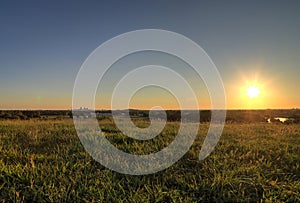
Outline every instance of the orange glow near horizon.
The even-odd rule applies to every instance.
[[[283,103],[277,92],[277,89],[272,82],[272,78],[264,78],[258,71],[253,73],[247,73],[247,76],[240,74],[240,79],[232,84],[231,85],[227,94],[227,98],[229,109],[258,109],[279,108],[286,108],[287,105],[282,105]]]
[[[258,72],[237,75],[233,81],[224,81],[226,96],[227,109],[286,109],[299,108],[300,106],[299,94],[295,93],[295,89],[291,88],[287,89],[282,85],[282,80],[278,80],[275,75],[271,77],[266,77]],[[57,109],[67,110],[72,108],[72,94],[67,92],[65,93],[54,93],[36,92],[36,94],[19,94],[7,93],[5,98],[1,98],[0,109],[5,110],[11,110],[15,109],[26,110],[59,110]],[[130,108],[150,110],[153,106],[160,106],[164,109],[180,109],[179,104],[174,96],[168,92],[156,88],[146,88],[141,91],[137,92],[132,98],[129,104]],[[198,99],[200,109],[211,109],[211,103],[207,90],[204,86],[196,87],[195,93]],[[108,95],[102,95],[101,99],[96,97],[96,109],[111,109],[110,96]],[[120,105],[120,109],[124,108]],[[87,107],[91,109],[88,105]]]

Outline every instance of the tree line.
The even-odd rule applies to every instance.
[[[268,120],[272,122],[280,122],[274,118],[278,117],[282,117],[289,118],[287,124],[292,123],[300,123],[300,109],[278,110],[226,110],[226,122],[231,123],[247,123],[268,122]],[[73,118],[72,111],[70,110],[0,110],[0,120],[19,120],[42,119],[69,119]],[[149,119],[149,110],[140,110],[130,109],[129,112],[130,116],[133,118]],[[167,110],[166,113],[168,121],[174,122],[181,121],[181,110]],[[200,122],[211,122],[211,110],[201,110],[198,112],[200,115]],[[111,117],[111,110],[98,110],[94,113],[96,113],[98,119],[102,118],[101,114],[106,115],[103,117]],[[196,111],[185,111],[182,113],[186,113],[189,115],[185,118],[192,120],[193,121],[197,115]],[[122,115],[123,111],[119,110],[119,114]]]

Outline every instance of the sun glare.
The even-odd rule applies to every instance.
[[[247,88],[247,94],[249,98],[255,98],[259,96],[260,92],[259,88],[255,86],[251,86]]]

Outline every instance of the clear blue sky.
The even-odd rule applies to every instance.
[[[168,1],[77,1],[0,1],[0,8],[0,109],[71,109],[71,104],[73,83],[80,66],[89,54],[104,41],[122,33],[138,29],[154,28],[173,31],[184,35],[196,42],[209,54],[219,69],[226,88],[229,108],[243,108],[239,101],[233,99],[236,94],[236,86],[243,86],[243,78],[250,80],[256,75],[262,83],[266,83],[265,92],[274,91],[273,97],[268,97],[268,102],[263,104],[260,101],[258,108],[287,108],[300,107],[300,96],[298,88],[300,87],[300,1],[182,1],[173,1]]]

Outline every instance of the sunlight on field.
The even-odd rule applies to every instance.
[[[291,202],[300,201],[299,189],[300,185],[300,127],[297,123],[292,125],[276,124],[226,124],[222,137],[214,152],[204,161],[198,161],[198,154],[208,128],[208,124],[200,124],[199,134],[195,142],[187,154],[170,168],[156,174],[144,176],[134,176],[122,175],[105,168],[93,160],[84,150],[76,134],[72,121],[0,121],[0,146],[1,150],[0,171],[1,194],[0,200],[13,201],[43,201],[90,202],[97,201],[116,202],[120,201],[131,202],[149,202],[160,199],[162,202],[229,201],[239,202],[244,201],[268,201]],[[169,122],[163,132],[152,141],[143,142],[129,138],[121,134],[110,119],[103,119],[99,124],[105,135],[115,146],[124,151],[137,154],[142,154],[160,150],[170,143],[178,131],[179,122]],[[136,120],[135,123],[140,126],[146,126],[148,121]],[[125,195],[130,198],[124,199]]]

